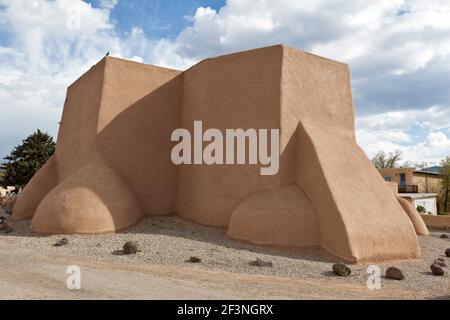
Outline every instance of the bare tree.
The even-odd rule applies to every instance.
[[[398,167],[398,164],[402,157],[402,155],[401,151],[397,150],[394,152],[387,153],[383,151],[380,151],[373,157],[372,162],[377,169],[394,168]]]
[[[448,212],[448,209],[450,209],[449,205],[450,195],[450,156],[445,157],[441,162],[441,168],[439,172],[442,176],[441,181],[441,187],[442,191],[441,191],[443,199],[443,212]]]

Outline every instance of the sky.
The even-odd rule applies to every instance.
[[[297,0],[193,0],[135,0],[0,0],[0,158],[4,156],[25,137],[39,128],[48,132],[56,138],[67,87],[99,60],[109,51],[112,56],[183,70],[207,57],[280,43],[349,64],[351,71],[358,143],[370,158],[379,150],[387,151],[402,150],[404,160],[435,165],[444,157],[450,155],[450,0]]]

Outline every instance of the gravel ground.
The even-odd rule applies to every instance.
[[[352,275],[347,278],[336,277],[331,270],[333,258],[323,256],[316,250],[297,252],[282,251],[274,249],[236,241],[227,238],[225,230],[198,225],[174,216],[146,218],[136,226],[121,233],[97,235],[63,235],[41,236],[30,232],[30,221],[8,222],[14,232],[7,234],[0,234],[0,243],[11,247],[26,248],[46,256],[65,256],[96,261],[134,266],[154,265],[176,267],[190,267],[200,270],[229,272],[235,274],[272,276],[292,279],[315,280],[326,280],[345,290],[346,285],[356,285],[365,286],[368,275],[366,271],[367,265],[351,265]],[[450,230],[432,230],[430,237],[419,237],[423,259],[414,261],[401,261],[379,264],[383,276],[386,269],[391,266],[399,267],[405,275],[405,281],[396,281],[382,278],[382,288],[392,287],[412,293],[411,297],[450,299],[450,271],[447,267],[445,276],[439,277],[432,275],[428,266],[438,257],[444,257],[445,249],[450,247],[450,239],[441,239],[439,235],[446,233],[450,236]],[[129,240],[138,241],[142,251],[134,255],[113,255],[114,251],[122,249],[123,244]],[[273,263],[273,267],[256,267],[248,264],[257,258]],[[69,241],[68,245],[60,247],[51,246],[58,240],[65,236]],[[198,257],[203,261],[195,264],[186,261],[192,256]],[[449,268],[450,258],[445,258]]]

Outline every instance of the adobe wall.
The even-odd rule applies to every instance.
[[[428,227],[441,228],[450,228],[450,215],[439,215],[423,214],[421,216],[423,220]]]
[[[224,132],[227,128],[258,129],[263,128],[280,129],[280,88],[282,53],[281,46],[235,54],[205,60],[184,72],[183,105],[181,115],[181,126],[192,132],[194,120],[202,120],[204,129],[216,128]],[[179,169],[178,191],[176,211],[183,216],[205,225],[228,226],[231,215],[234,209],[244,198],[261,189],[279,187],[279,176],[260,176],[260,165],[244,165],[182,165]]]
[[[440,193],[442,188],[441,185],[441,176],[433,174],[429,174],[414,172],[416,173],[413,173],[414,184],[418,184],[418,192],[421,193],[435,193],[439,194]]]
[[[413,226],[397,200],[370,161],[358,145],[355,138],[354,111],[351,92],[350,75],[347,65],[339,63],[287,48],[284,71],[283,83],[287,88],[281,91],[287,94],[283,101],[290,110],[297,110],[298,118],[300,124],[297,136],[297,183],[311,199],[317,209],[321,231],[321,246],[347,260],[375,260],[388,258],[413,258],[421,256]],[[303,96],[299,94],[299,90],[309,94]]]
[[[174,211],[178,169],[170,160],[170,142],[167,138],[173,130],[179,126],[179,112],[181,105],[182,84],[179,71],[145,65],[114,58],[105,58],[69,87],[62,117],[55,154],[27,185],[14,211],[14,218],[20,219],[33,217],[33,230],[44,233],[84,233],[117,231],[131,226],[140,220],[143,215],[166,214]]]
[[[173,144],[170,140],[170,136],[173,130],[180,127],[180,112],[182,105],[182,94],[183,74],[179,71],[144,65],[117,59],[107,59],[108,63],[105,78],[96,145],[107,162],[115,171],[119,173],[136,197],[145,215],[159,215],[174,212],[178,177],[178,167],[172,163],[170,156]]]
[[[265,244],[292,247],[320,246],[336,256],[351,262],[414,258],[421,257],[414,225],[389,188],[356,143],[349,71],[347,65],[281,46],[274,46],[205,60],[184,72],[135,63],[109,57],[105,58],[69,87],[57,143],[56,153],[28,184],[16,204],[13,215],[15,219],[32,218],[32,230],[43,233],[89,233],[118,231],[136,224],[144,215],[161,215],[175,213],[201,224],[227,227],[229,237]],[[172,146],[171,133],[179,127],[191,130],[195,120],[203,121],[203,129],[280,129],[280,165],[278,174],[266,177],[260,174],[260,165],[174,165],[170,158]]]
[[[391,177],[392,181],[398,183],[396,184],[400,184],[400,173],[404,173],[405,175],[405,184],[408,185],[413,185],[417,183],[415,183],[413,173],[415,169],[413,168],[386,168],[380,170],[380,174],[381,174],[383,178],[387,176]]]

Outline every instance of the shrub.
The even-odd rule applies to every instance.
[[[418,205],[420,206],[417,206],[416,210],[420,213],[424,213],[424,215],[427,211],[425,207]]]
[[[16,186],[16,192],[22,187],[24,187],[33,176],[45,163],[54,153],[55,149],[55,143],[52,137],[46,133],[38,130],[26,138],[21,145],[15,147],[8,156],[4,157],[5,161],[0,166],[2,173],[0,184],[5,187],[10,186]]]

